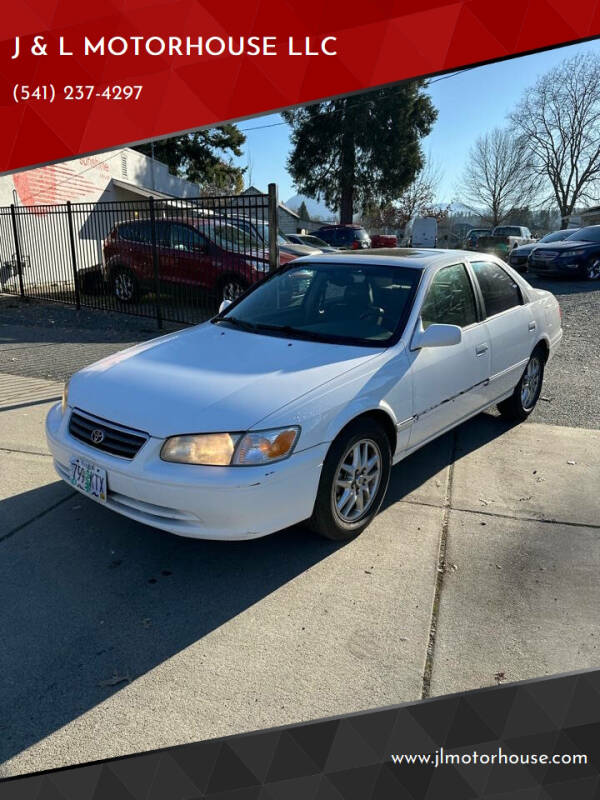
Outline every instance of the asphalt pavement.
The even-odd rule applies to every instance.
[[[0,637],[0,777],[412,700],[417,698],[600,665],[597,610],[600,605],[600,480],[598,284],[553,284],[563,310],[565,341],[548,370],[541,403],[530,421],[513,427],[490,412],[476,418],[395,466],[384,508],[367,531],[345,547],[321,540],[299,526],[253,542],[226,543],[185,540],[144,526],[111,512],[57,480],[43,437],[43,419],[60,394],[63,380],[86,363],[157,334],[153,321],[0,298]]]
[[[0,649],[0,777],[412,700],[426,696],[600,665],[596,608],[600,607],[600,493],[600,431],[527,423],[514,427],[485,413],[395,466],[383,510],[365,533],[344,547],[319,539],[299,526],[256,541],[236,543],[194,541],[172,536],[116,515],[57,480],[42,435],[45,414],[62,384],[5,375],[0,437],[0,636],[6,647]],[[6,381],[22,394],[11,401]]]

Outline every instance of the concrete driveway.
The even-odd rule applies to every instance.
[[[126,520],[75,493],[55,477],[43,438],[43,418],[61,384],[0,374],[0,636],[5,645],[0,651],[0,773],[2,777],[222,735],[402,702],[425,696],[600,665],[600,636],[596,613],[600,605],[600,431],[528,423],[512,428],[491,414],[484,414],[396,466],[384,508],[367,532],[344,547],[325,542],[296,527],[248,544],[184,540]]]

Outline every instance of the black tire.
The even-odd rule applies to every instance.
[[[235,275],[230,275],[223,278],[220,283],[219,290],[219,302],[226,300],[233,301],[249,287],[245,279]]]
[[[592,257],[586,265],[585,270],[585,276],[586,280],[600,280],[600,257]]]
[[[497,407],[501,415],[506,419],[520,422],[526,420],[536,406],[541,392],[544,374],[545,354],[541,347],[537,347],[533,352],[525,369],[511,397],[499,403]],[[538,369],[535,387],[530,386],[533,377],[532,370]],[[533,388],[533,393],[528,395],[528,390]]]
[[[313,531],[327,539],[337,541],[348,541],[359,535],[371,522],[377,513],[385,495],[389,481],[392,455],[389,439],[384,430],[376,421],[367,416],[356,420],[348,425],[332,443],[323,465],[318,491],[313,513],[307,524]],[[355,446],[360,449],[366,445],[369,462],[373,457],[378,456],[379,477],[376,482],[372,479],[368,503],[363,503],[369,491],[368,473],[350,476],[343,463],[348,461]],[[346,519],[337,506],[337,501],[346,490],[362,498],[360,503],[364,504],[364,512],[356,508],[357,517],[352,519],[352,507],[347,513]],[[347,482],[352,485],[345,489],[335,486],[339,474],[347,475]]]
[[[135,274],[129,269],[125,267],[116,267],[111,274],[111,289],[113,295],[119,303],[127,304],[131,304],[137,301],[140,296],[140,287],[139,282]]]

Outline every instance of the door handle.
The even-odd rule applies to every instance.
[[[531,321],[530,323],[529,321],[529,331],[533,331],[535,330],[537,326],[535,321]]]
[[[485,354],[488,350],[489,348],[487,344],[483,343],[484,344],[477,345],[476,348],[476,355],[481,355]]]

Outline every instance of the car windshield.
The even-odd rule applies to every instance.
[[[323,246],[327,247],[328,246],[326,242],[319,238],[314,236],[307,235],[305,236],[301,236],[299,237],[302,242],[306,244],[316,246],[323,247]]]
[[[565,231],[557,231],[548,234],[543,237],[538,241],[541,243],[545,243],[564,240],[570,236],[569,232]]]
[[[213,323],[235,326],[251,332],[345,344],[356,344],[370,346],[385,346],[398,339],[409,312],[422,271],[418,269],[376,264],[310,263],[303,265],[292,265],[278,272],[213,319]]]
[[[214,224],[202,228],[202,232],[210,239],[225,250],[244,253],[262,251],[265,245],[247,231],[231,225],[215,222]]]
[[[568,236],[566,241],[579,241],[600,242],[600,225],[583,228]]]

